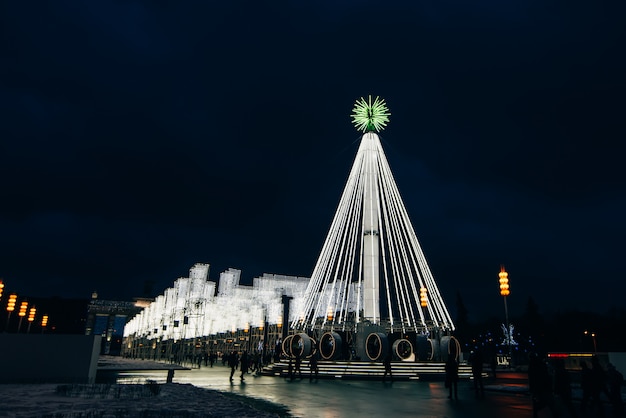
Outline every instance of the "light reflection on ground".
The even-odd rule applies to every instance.
[[[448,392],[442,382],[398,381],[391,383],[384,383],[380,381],[322,380],[310,382],[308,377],[292,381],[277,377],[246,375],[244,381],[239,380],[240,372],[236,373],[233,382],[229,382],[229,369],[221,365],[217,365],[212,368],[205,367],[192,370],[176,370],[174,378],[175,383],[188,383],[198,386],[259,398],[286,405],[294,416],[329,418],[359,416],[402,417],[406,416],[435,417],[527,417],[532,415],[529,397],[525,394],[487,392],[485,399],[475,399],[471,381],[461,381],[459,385],[459,401],[452,401],[447,398]],[[162,372],[120,373],[119,382],[125,381],[135,383],[142,378],[164,381],[166,375]]]

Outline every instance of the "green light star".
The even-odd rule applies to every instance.
[[[388,124],[390,113],[384,100],[377,96],[372,103],[372,98],[370,94],[367,101],[362,97],[356,101],[351,115],[352,119],[352,122],[359,131],[366,132],[380,132]]]

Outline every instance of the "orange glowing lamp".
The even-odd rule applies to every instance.
[[[508,273],[505,271],[504,266],[501,266],[501,271],[499,274],[500,294],[503,296],[507,296],[510,294],[509,285]]]
[[[428,303],[427,298],[427,290],[425,287],[421,287],[423,288],[420,288],[420,303],[421,307],[427,307]]]
[[[29,311],[28,320],[29,322],[33,322],[35,319],[36,312],[36,308],[33,306]]]
[[[28,302],[27,301],[23,301],[20,306],[18,314],[21,317],[25,317],[28,306]]]
[[[13,312],[15,309],[15,307],[17,299],[17,295],[15,294],[11,294],[9,297],[7,307],[7,311],[9,312]]]

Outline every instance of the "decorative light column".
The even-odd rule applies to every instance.
[[[26,315],[26,313],[28,306],[28,302],[26,301],[22,301],[19,309],[18,316],[20,317],[19,320],[17,332],[19,333],[19,332],[21,328],[21,324],[23,319]]]
[[[423,288],[420,288],[420,306],[422,307],[426,307],[428,306],[427,295],[427,290],[425,287],[421,287]]]
[[[28,319],[28,324],[27,333],[30,333],[30,329],[33,322],[35,320],[36,310],[35,306],[34,306],[29,310]]]
[[[501,264],[501,270],[499,274],[500,293],[504,300],[505,313],[506,329],[506,339],[508,347],[509,366],[510,366],[512,357],[511,338],[510,332],[510,328],[508,316],[507,297],[510,293],[509,284],[508,274],[505,270],[504,266]]]
[[[10,320],[11,315],[15,308],[16,303],[17,299],[17,294],[10,294],[7,305],[7,312],[8,312],[7,316],[7,320],[5,329],[8,331]]]
[[[45,329],[46,329],[48,322],[49,316],[47,315],[43,315],[41,323],[41,333],[43,334]]]

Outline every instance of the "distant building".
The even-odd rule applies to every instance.
[[[128,319],[133,317],[149,304],[151,300],[147,298],[135,298],[135,302],[103,300],[99,299],[97,292],[92,292],[92,298],[87,307],[86,323],[84,329],[84,335],[102,335],[102,341],[101,354],[114,355],[120,355],[124,326]]]

